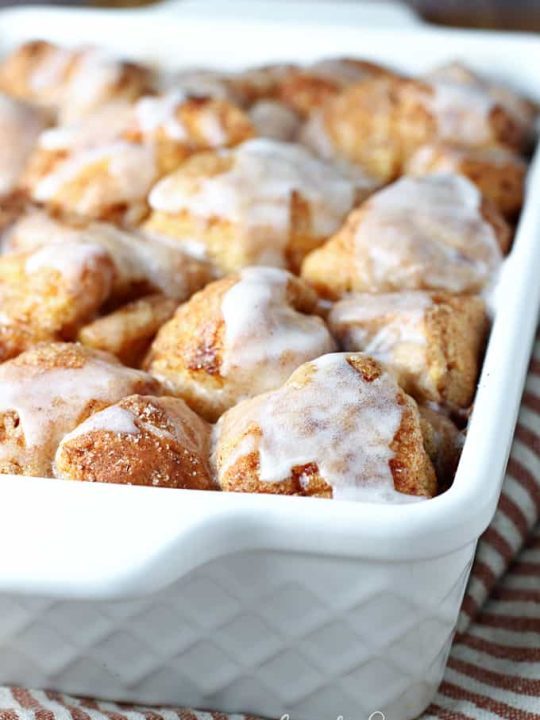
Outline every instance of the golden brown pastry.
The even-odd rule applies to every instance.
[[[151,187],[159,177],[159,169],[153,148],[145,145],[119,140],[100,146],[77,150],[65,156],[58,152],[39,149],[32,155],[20,185],[36,203],[46,205],[55,212],[68,213],[90,218],[134,225],[141,221],[148,212],[146,200]]]
[[[17,474],[51,477],[54,456],[61,438],[92,414],[130,394],[158,394],[159,384],[144,372],[123,367],[113,356],[72,343],[45,343],[37,346],[13,359],[0,365],[0,473]]]
[[[55,457],[54,468],[55,476],[64,479],[161,487],[206,490],[217,489],[212,478],[209,465],[210,427],[178,398],[132,395],[91,415],[61,440]]]
[[[451,406],[467,407],[472,402],[480,365],[480,360],[488,325],[484,303],[478,296],[460,296],[420,291],[409,291],[389,294],[360,294],[342,300],[334,305],[328,317],[329,328],[345,350],[365,352],[380,361],[395,374],[401,386],[419,402],[431,401]]]
[[[160,380],[170,393],[183,397],[192,408],[208,420],[214,421],[227,409],[240,400],[280,386],[289,376],[293,370],[305,361],[335,350],[335,344],[323,320],[316,316],[317,299],[314,293],[297,278],[282,270],[274,268],[250,267],[209,285],[177,310],[173,318],[161,328],[153,344],[145,366],[149,372]]]
[[[405,177],[375,194],[359,208],[351,213],[342,229],[323,246],[306,257],[302,267],[302,277],[324,296],[335,299],[351,292],[386,292],[417,289],[442,290],[454,293],[475,293],[491,283],[510,242],[510,229],[502,217],[489,201],[483,199],[475,185],[461,175],[432,175],[418,178]]]
[[[518,145],[520,150],[526,150],[534,136],[534,127],[538,112],[538,106],[526,97],[507,86],[499,83],[494,83],[478,75],[470,68],[460,62],[451,62],[437,68],[427,75],[428,81],[445,82],[466,86],[473,89],[478,88],[485,92],[510,115],[517,126]]]
[[[41,133],[48,123],[48,117],[43,111],[27,103],[15,99],[0,92],[0,196],[9,193],[16,188],[19,178]]]
[[[177,244],[164,238],[144,236],[134,231],[125,231],[105,223],[90,222],[71,218],[54,218],[42,211],[30,207],[6,232],[5,249],[12,252],[29,251],[47,245],[55,245],[60,253],[65,245],[73,243],[100,245],[110,255],[114,268],[110,299],[115,305],[151,293],[159,292],[180,301],[184,300],[212,279],[209,265],[185,254]]]
[[[451,419],[441,412],[426,406],[419,406],[425,447],[435,469],[438,482],[438,491],[442,492],[449,488],[456,473],[464,442],[464,433],[459,431]]]
[[[390,77],[396,75],[382,66],[368,61],[348,58],[329,58],[304,67],[292,68],[279,82],[277,92],[277,98],[303,116],[306,117],[322,106],[342,89],[352,85],[360,83],[372,77]]]
[[[301,366],[280,389],[241,402],[222,416],[215,429],[214,459],[219,485],[226,491],[304,495],[376,502],[405,502],[412,496],[431,497],[436,491],[435,472],[425,450],[417,406],[399,387],[392,375],[384,371],[381,365],[365,354],[328,354]]]
[[[313,113],[300,134],[302,142],[326,159],[342,159],[357,164],[382,182],[388,182],[400,175],[407,160],[421,145],[437,141],[447,142],[471,148],[506,147],[515,150],[522,146],[522,132],[514,117],[483,88],[443,80],[423,81],[402,78],[383,74],[346,88],[326,103],[319,112]]]
[[[139,366],[147,352],[154,337],[161,326],[171,318],[177,306],[176,301],[163,295],[151,295],[133,301],[102,317],[98,318],[82,328],[78,334],[78,339],[83,345],[112,353],[123,363],[135,367]]]
[[[524,193],[524,187],[527,165],[523,158],[504,148],[480,149],[469,149],[441,143],[421,147],[407,162],[404,172],[415,176],[438,173],[457,173],[463,175],[476,184],[483,196],[492,201],[502,214],[510,219],[514,219],[522,208]]]
[[[297,270],[304,256],[337,230],[360,193],[359,184],[343,176],[341,172],[314,157],[303,147],[264,139],[259,139],[246,142],[234,149],[196,155],[187,160],[177,171],[161,180],[153,189],[149,198],[152,213],[143,227],[145,231],[173,238],[189,251],[210,258],[222,272],[231,272],[248,265],[270,265]],[[365,178],[364,194],[369,184]]]
[[[93,316],[109,295],[113,283],[114,266],[108,253],[100,245],[90,244],[71,244],[61,248],[52,245],[25,252],[0,255],[0,361],[4,361],[22,352],[32,345],[42,340],[68,339],[74,337],[80,325]]]
[[[38,40],[23,44],[10,54],[0,65],[0,89],[17,97],[50,107],[57,111],[61,123],[71,122],[107,103],[120,100],[132,101],[152,90],[153,80],[151,72],[143,66],[119,60],[96,48],[80,48],[72,49],[62,48],[48,42]]]
[[[134,142],[147,144],[154,148],[160,176],[173,171],[190,155],[196,152],[225,147],[232,147],[255,136],[255,130],[251,121],[245,113],[227,100],[201,97],[190,97],[177,90],[161,96],[141,98],[134,106],[133,118],[124,133],[125,139]]]

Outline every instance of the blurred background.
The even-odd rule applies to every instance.
[[[453,26],[535,32],[540,32],[540,0],[401,0],[389,5],[404,4],[425,20],[437,24]],[[45,3],[40,0],[34,0],[30,3],[25,0],[0,0],[0,6],[28,4],[87,5],[105,7],[132,7],[153,4],[174,3],[181,6],[182,0],[49,0]],[[382,0],[333,0],[337,3],[356,5],[381,5],[390,4]],[[280,16],[288,0],[272,0],[280,7]],[[306,6],[319,0],[303,0]]]

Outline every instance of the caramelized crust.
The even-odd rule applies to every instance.
[[[452,407],[468,407],[473,400],[488,323],[483,301],[477,296],[464,296],[419,292],[398,293],[374,295],[357,295],[337,303],[330,313],[328,320],[331,330],[345,350],[366,352],[386,364],[396,376],[403,389],[420,402],[430,401]]]
[[[154,394],[159,393],[159,384],[145,373],[123,367],[113,356],[72,343],[43,343],[0,365],[0,473],[20,474],[52,477],[52,462],[59,443],[63,437],[91,414],[133,393]]]
[[[385,292],[422,289],[462,293],[476,293],[491,282],[510,243],[511,231],[504,219],[490,202],[482,198],[476,187],[464,177],[456,175],[434,175],[418,178],[406,177],[380,191],[351,213],[343,227],[321,247],[307,256],[302,267],[302,277],[325,297],[336,299],[352,292]]]
[[[79,332],[78,339],[82,344],[100,350],[104,350],[113,354],[126,365],[135,367],[139,366],[159,328],[171,318],[177,305],[176,300],[160,295],[152,295],[131,302],[83,327]]]
[[[214,456],[219,484],[224,491],[252,492],[368,500],[376,502],[399,502],[407,499],[397,494],[431,496],[436,492],[435,473],[425,450],[417,406],[375,360],[363,354],[326,356],[302,365],[281,389],[241,402],[224,414],[216,427]]]
[[[62,440],[56,453],[54,468],[55,476],[64,479],[161,487],[206,490],[216,489],[209,467],[210,427],[186,406],[183,401],[175,398],[133,395],[92,415]]]
[[[464,175],[478,187],[484,197],[493,203],[503,215],[511,220],[516,218],[523,204],[524,188],[527,165],[523,159],[511,151],[501,148],[474,150],[441,143],[421,147],[409,160],[405,169],[406,173],[417,176],[438,173],[458,173]]]
[[[178,308],[174,316],[158,333],[145,363],[146,369],[163,383],[169,392],[183,398],[196,412],[213,422],[227,409],[240,400],[279,386],[296,367],[307,360],[336,348],[323,320],[315,316],[317,301],[315,294],[298,279],[282,270],[270,268],[247,268],[242,272],[214,282]]]

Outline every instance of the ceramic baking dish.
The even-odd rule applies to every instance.
[[[398,507],[311,499],[112,486],[1,476],[0,567],[0,682],[43,687],[106,698],[244,712],[273,717],[289,712],[292,720],[361,720],[380,710],[388,720],[407,720],[421,713],[440,682],[477,540],[495,512],[540,305],[540,159],[531,164],[526,202],[512,252],[506,262],[495,298],[495,318],[461,463],[452,489],[433,500]],[[283,25],[268,20],[173,16],[151,11],[118,12],[26,9],[0,12],[0,53],[29,38],[41,37],[69,44],[95,42],[127,55],[172,66],[205,65],[232,67],[282,60],[306,61],[330,55],[359,55],[388,63],[406,71],[419,72],[447,60],[460,59],[482,72],[507,81],[539,100],[540,38],[427,29],[372,30],[338,19],[332,24],[297,18]]]

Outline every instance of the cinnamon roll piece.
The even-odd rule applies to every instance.
[[[330,354],[306,363],[298,368],[281,388],[242,402],[229,410],[220,418],[215,430],[214,460],[219,484],[224,491],[302,495],[382,503],[410,501],[412,496],[431,497],[436,491],[435,472],[425,449],[417,406],[377,361],[363,354]]]
[[[320,111],[313,113],[300,134],[301,141],[323,157],[329,159],[340,159],[357,164],[382,182],[391,181],[400,175],[407,160],[421,145],[440,141],[477,149],[503,147],[519,151],[523,144],[523,132],[515,117],[484,88],[445,80],[423,81],[384,75],[369,79],[346,88],[323,105]]]
[[[138,367],[146,354],[157,332],[172,316],[177,306],[176,301],[163,295],[151,295],[133,301],[108,314],[98,318],[81,328],[78,334],[78,339],[83,345],[112,353],[126,365]]]
[[[124,367],[113,356],[72,343],[43,343],[0,365],[0,473],[51,477],[53,460],[58,446],[63,437],[89,416],[126,396],[136,393],[147,394],[159,394],[159,384],[146,373]]]
[[[432,174],[457,173],[465,176],[477,186],[484,197],[491,201],[505,217],[511,220],[516,218],[523,204],[525,178],[527,170],[527,164],[523,158],[511,151],[504,148],[478,149],[469,149],[443,143],[421,146],[421,148],[407,161],[405,169],[406,174],[417,176]]]
[[[45,246],[32,251],[0,255],[0,362],[13,357],[40,341],[73,338],[81,325],[94,315],[110,294],[113,280],[114,267],[109,255],[99,244],[69,244],[60,250],[54,246]]]
[[[420,291],[409,291],[386,294],[359,294],[335,303],[328,317],[329,327],[344,349],[350,351],[362,351],[376,358],[395,374],[401,386],[419,402],[429,401],[454,407],[468,407],[473,400],[488,323],[483,300],[477,296],[462,296]]]
[[[63,438],[56,453],[54,465],[55,476],[63,479],[160,487],[205,490],[216,489],[209,466],[210,426],[195,414],[180,398],[132,395],[93,414]]]
[[[335,350],[335,344],[323,320],[317,316],[317,297],[305,284],[285,271],[273,268],[250,267],[209,285],[177,310],[173,318],[161,328],[152,346],[145,365],[149,372],[161,381],[169,392],[184,398],[191,407],[208,420],[214,421],[227,409],[240,400],[277,387],[283,383],[294,369],[307,360]]]
[[[324,245],[307,256],[302,267],[302,277],[325,297],[338,298],[350,292],[389,292],[399,290],[439,290],[455,293],[476,293],[492,282],[510,242],[511,235],[509,226],[491,203],[483,198],[475,185],[461,175],[433,175],[417,178],[405,177],[375,194],[349,216],[344,226]]]
[[[367,178],[348,179],[338,170],[317,159],[302,147],[270,140],[259,139],[246,142],[234,149],[196,155],[187,160],[176,172],[162,179],[152,190],[149,199],[152,213],[142,228],[148,232],[173,238],[190,252],[208,257],[224,274],[252,264],[286,267],[297,270],[304,256],[338,229],[346,215],[361,195],[371,191],[372,185]]]
[[[0,89],[17,97],[50,107],[55,110],[61,123],[71,122],[108,103],[121,100],[132,101],[152,90],[155,81],[151,71],[141,65],[120,60],[100,49],[88,47],[67,49],[42,40],[27,42],[16,49],[0,64]]]

